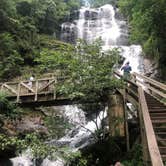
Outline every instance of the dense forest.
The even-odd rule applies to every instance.
[[[44,42],[44,37],[43,39],[42,34],[58,36],[60,29],[61,23],[66,19],[67,19],[72,12],[80,7],[80,2],[77,0],[68,0],[64,1],[52,0],[44,1],[46,0],[1,0],[0,3],[0,56],[1,60],[0,65],[0,78],[2,79],[11,78],[20,75],[22,70],[22,67],[34,65],[34,61],[35,57],[39,54],[42,47],[40,42]]]
[[[164,0],[140,0],[139,2],[136,0],[119,0],[118,4],[121,10],[127,19],[130,25],[130,41],[131,43],[140,44],[142,45],[145,53],[148,57],[157,59],[155,60],[159,62],[159,69],[162,79],[166,79],[165,74],[166,66],[166,1]]]

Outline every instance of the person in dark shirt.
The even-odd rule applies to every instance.
[[[128,62],[120,69],[123,70],[123,75],[124,79],[130,79],[130,73],[132,69],[130,65],[129,66],[129,62]]]

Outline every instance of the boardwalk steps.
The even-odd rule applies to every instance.
[[[128,80],[123,80],[127,82],[125,89],[126,90],[120,91],[119,91],[124,97],[124,101],[131,103],[138,109],[139,122],[140,128],[141,138],[143,150],[143,157],[144,165],[147,166],[164,166],[164,163],[166,163],[166,85],[145,76],[137,73],[133,73],[132,75],[132,79]],[[122,78],[121,74],[117,72],[115,72],[116,77],[118,78]]]
[[[152,96],[146,93],[145,92],[145,96],[149,111],[149,112],[151,119],[153,127],[156,137],[157,142],[161,156],[163,161],[166,161],[166,106],[162,103],[160,102]]]

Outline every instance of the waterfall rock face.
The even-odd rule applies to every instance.
[[[66,22],[67,23],[63,23],[61,27],[62,27],[61,38],[62,41],[65,41],[71,43],[75,43],[76,35],[77,28],[75,24],[74,23]]]
[[[105,5],[101,7],[96,9],[95,9],[83,7],[79,10],[79,19],[75,20],[74,23],[63,23],[61,27],[62,29],[61,39],[68,42],[72,41],[72,42],[76,41],[76,39],[80,38],[88,41],[91,42],[97,38],[101,37],[105,44],[110,46],[113,45],[126,45],[128,36],[127,26],[125,21],[118,19],[116,21],[115,15],[116,13],[116,17],[120,18],[120,14],[114,10],[113,6],[109,5]],[[120,40],[122,35],[126,39]],[[121,41],[119,42],[116,41]]]

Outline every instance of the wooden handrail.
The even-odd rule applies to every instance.
[[[148,93],[154,96],[154,97],[159,99],[159,100],[163,99],[166,99],[166,85],[150,78],[140,74],[136,73],[133,73],[131,74],[132,78],[131,80],[124,79],[124,81],[128,82],[130,84],[135,86],[139,86],[140,84],[146,88],[144,90]],[[123,78],[123,76],[118,72],[114,72],[115,75],[121,78]],[[163,101],[164,104],[164,100]]]
[[[158,89],[160,89],[164,91],[166,91],[166,85],[155,80],[145,76],[137,73],[135,73],[131,74],[142,79],[147,83],[147,82],[152,85],[156,87],[158,87]]]
[[[138,90],[139,98],[140,108],[141,108],[140,110],[142,114],[143,126],[145,130],[147,144],[148,148],[151,161],[152,166],[164,166],[162,160],[157,143],[155,135],[152,124],[149,113],[145,97],[144,92],[141,86],[140,88],[139,86]]]

